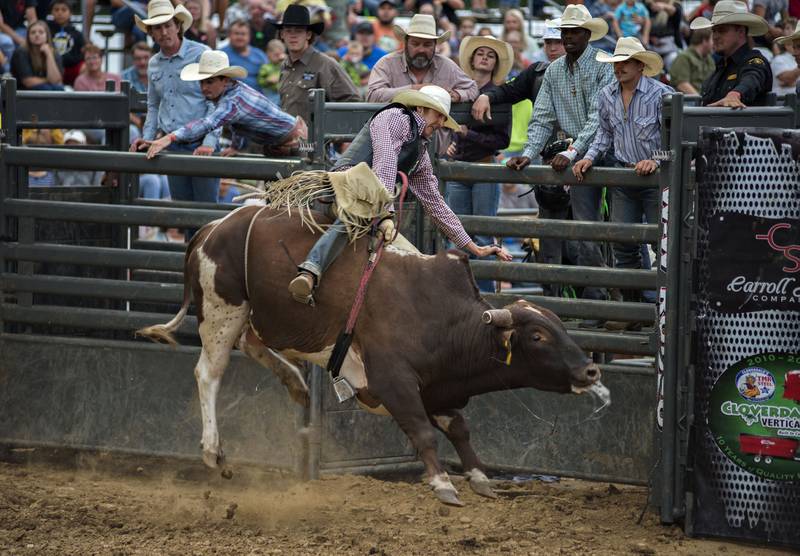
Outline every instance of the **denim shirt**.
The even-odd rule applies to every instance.
[[[142,137],[146,140],[153,140],[159,130],[167,134],[194,120],[201,119],[213,112],[215,106],[202,95],[198,81],[181,81],[180,72],[188,64],[198,62],[200,55],[209,47],[187,39],[183,39],[179,51],[169,58],[159,51],[150,59],[148,67],[147,115]],[[221,131],[217,129],[204,137],[202,145],[215,148]]]

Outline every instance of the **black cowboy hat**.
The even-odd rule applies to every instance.
[[[319,36],[324,30],[324,22],[311,23],[310,18],[310,14],[308,8],[299,4],[291,4],[286,9],[280,23],[272,22],[273,27],[279,30],[285,27],[304,27]]]

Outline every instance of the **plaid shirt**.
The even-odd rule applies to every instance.
[[[204,118],[191,121],[174,132],[177,140],[183,142],[192,142],[216,129],[229,125],[233,133],[232,141],[234,148],[240,149],[244,143],[244,137],[263,145],[279,145],[295,126],[296,118],[284,112],[262,94],[242,82],[234,81],[224,92],[216,102],[215,110]]]
[[[538,155],[552,136],[556,124],[570,136],[575,139],[573,145],[579,156],[586,152],[593,139],[598,127],[598,121],[596,97],[599,91],[614,80],[612,64],[595,61],[595,57],[599,50],[589,45],[570,70],[564,55],[550,64],[545,72],[540,90],[534,104],[533,116],[528,131],[528,140],[522,155],[532,159]]]
[[[416,138],[412,136],[410,120],[400,108],[390,108],[377,115],[370,124],[370,132],[373,150],[372,169],[389,192],[394,195],[396,190],[395,183],[397,175],[397,161],[403,143],[413,139],[418,139],[427,145],[427,141],[421,135],[426,125],[426,121],[414,112],[420,135]],[[433,173],[432,164],[426,148],[416,170],[409,177],[409,188],[416,196],[437,226],[460,249],[472,241],[460,221],[446,203],[439,190],[438,180]],[[344,170],[349,167],[344,167],[339,170]]]

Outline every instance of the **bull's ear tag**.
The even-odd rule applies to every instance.
[[[505,365],[510,366],[512,358],[512,353],[511,346],[509,338],[505,338],[503,344],[503,345],[507,351],[506,359],[505,360]]]
[[[340,404],[354,397],[356,392],[344,376],[337,376],[332,382],[335,393]]]

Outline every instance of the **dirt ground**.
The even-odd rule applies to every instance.
[[[473,494],[464,480],[454,479],[467,507],[453,508],[440,505],[422,481],[390,481],[361,476],[325,476],[322,480],[303,483],[284,473],[237,469],[230,481],[193,463],[162,465],[143,461],[133,467],[102,456],[81,457],[66,465],[0,461],[0,554],[169,554],[384,555],[663,554],[689,554],[762,555],[791,552],[717,541],[686,538],[678,527],[662,527],[653,513],[646,513],[641,525],[636,524],[646,499],[645,488],[564,479],[558,482],[497,482],[498,500],[489,500]]]

